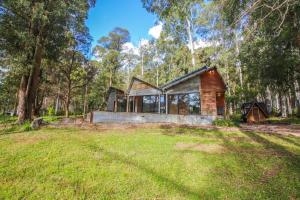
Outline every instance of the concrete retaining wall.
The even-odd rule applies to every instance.
[[[174,123],[178,124],[199,125],[208,125],[212,123],[217,117],[218,116],[214,116],[192,115],[175,115],[167,114],[169,115],[164,114],[136,113],[108,112],[98,111],[94,111],[92,115],[92,120],[91,118],[90,122],[95,123],[100,123],[104,122],[113,123]]]

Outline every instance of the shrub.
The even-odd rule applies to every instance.
[[[239,126],[239,122],[235,120],[231,119],[217,119],[213,121],[213,125],[226,127],[230,127]]]
[[[25,131],[31,131],[32,129],[30,121],[26,121],[22,126],[21,124],[21,131],[27,132]]]
[[[55,113],[54,107],[53,106],[49,106],[51,107],[48,107],[47,112],[48,116],[53,116]]]

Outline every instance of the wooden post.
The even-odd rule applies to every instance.
[[[93,123],[93,115],[94,115],[92,111],[90,114],[90,123]]]
[[[126,112],[129,112],[129,98],[130,100],[129,95],[127,95],[126,98],[127,102],[126,100]]]
[[[165,102],[166,114],[168,114],[168,94],[166,92],[165,98]]]
[[[160,113],[161,104],[160,103],[160,93],[158,96],[158,113]]]

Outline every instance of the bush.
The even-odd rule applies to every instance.
[[[227,127],[232,127],[239,126],[239,122],[235,120],[231,119],[217,119],[213,121],[213,125]]]
[[[22,126],[21,124],[21,131],[28,132],[26,131],[31,131],[32,129],[30,121],[26,121]]]
[[[48,107],[47,112],[48,116],[54,116],[55,112],[54,108],[55,107],[52,106]]]

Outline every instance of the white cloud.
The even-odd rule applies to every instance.
[[[194,42],[194,47],[195,49],[209,47],[213,45],[211,42],[200,39]]]
[[[134,46],[134,44],[130,42],[125,42],[127,43],[123,44],[122,49],[122,53],[127,53],[132,52],[137,55],[138,55],[138,48]]]
[[[141,39],[140,44],[139,42],[139,46],[145,46],[149,45],[149,40],[145,39]]]
[[[155,38],[156,39],[158,39],[159,38],[162,31],[163,26],[162,22],[159,22],[159,24],[154,26],[153,27],[149,29],[148,34]]]

